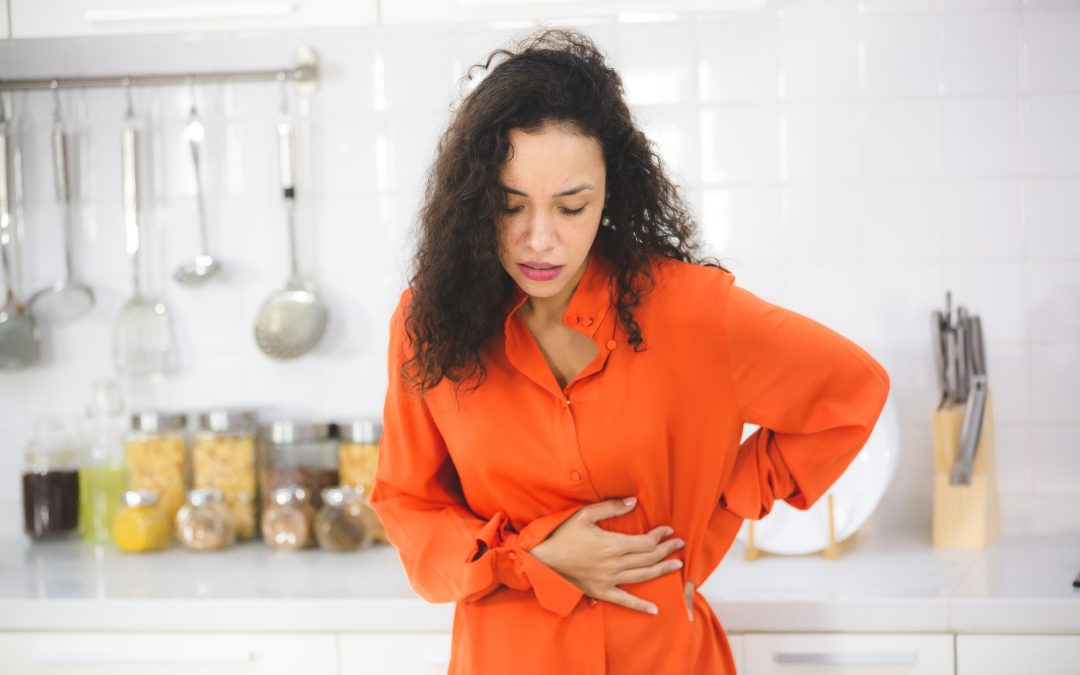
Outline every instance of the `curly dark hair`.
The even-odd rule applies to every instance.
[[[573,29],[545,27],[518,41],[515,50],[496,48],[482,64],[473,64],[464,75],[471,82],[475,68],[487,73],[461,101],[437,145],[436,156],[427,173],[424,196],[419,213],[418,241],[409,279],[413,299],[404,325],[415,352],[402,366],[402,376],[422,393],[436,386],[445,377],[458,385],[479,373],[474,389],[487,377],[481,353],[490,340],[500,332],[517,284],[499,263],[497,228],[506,197],[499,185],[499,172],[509,152],[508,131],[516,128],[530,133],[549,123],[564,125],[583,135],[597,139],[603,152],[609,198],[605,210],[612,226],[598,229],[596,246],[611,263],[616,282],[612,301],[634,351],[644,350],[642,334],[632,311],[654,284],[648,261],[653,254],[726,270],[715,258],[694,258],[700,248],[699,231],[675,183],[667,178],[663,161],[637,126],[625,101],[622,80],[589,37]]]

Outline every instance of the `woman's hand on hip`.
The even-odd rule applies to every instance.
[[[631,535],[608,531],[597,526],[597,521],[626,514],[636,506],[636,501],[628,506],[621,497],[586,505],[565,521],[544,540],[529,550],[531,554],[582,589],[587,596],[607,601],[635,610],[653,614],[658,613],[658,607],[619,588],[619,584],[644,582],[682,568],[682,560],[666,560],[668,556],[680,549],[684,543],[678,538],[664,540],[674,532],[670,527],[660,526],[645,534]]]

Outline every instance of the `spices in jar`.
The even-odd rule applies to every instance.
[[[234,545],[236,537],[236,526],[231,510],[224,504],[224,497],[221,491],[213,488],[203,488],[190,490],[187,502],[178,511],[176,517],[176,531],[181,542],[185,547],[195,550],[216,550]]]
[[[364,512],[369,508],[361,501],[361,493],[348,486],[325,488],[322,494],[323,505],[316,516],[315,525],[315,532],[318,543],[321,548],[332,551],[353,551],[372,545],[372,534],[369,521]]]
[[[80,498],[78,470],[81,454],[62,421],[44,417],[36,422],[33,435],[25,453],[25,467],[22,476],[22,488],[24,523],[24,531],[33,539],[56,539],[77,535],[79,530],[79,508]]]
[[[144,552],[161,550],[167,547],[170,539],[170,525],[159,505],[156,493],[146,490],[131,490],[124,492],[122,499],[123,506],[114,519],[112,529],[113,540],[118,549],[125,552]]]
[[[358,420],[338,425],[339,451],[339,471],[342,485],[347,485],[361,492],[372,530],[373,540],[388,543],[383,526],[376,513],[370,507],[367,500],[373,488],[378,460],[378,450],[382,429],[381,423],[374,420]]]
[[[288,485],[277,488],[272,495],[272,504],[262,514],[261,528],[263,540],[272,547],[282,549],[301,549],[314,545],[316,541],[313,535],[313,530],[316,511],[310,501],[309,493],[300,485]]]
[[[251,539],[256,533],[256,486],[255,415],[250,411],[212,410],[199,415],[199,429],[191,443],[192,488],[215,488],[222,492],[226,506],[232,513],[236,526],[237,539]]]
[[[178,413],[142,412],[131,415],[131,431],[125,442],[125,457],[128,473],[128,488],[134,490],[145,489],[156,493],[162,510],[170,523],[175,523],[176,514],[185,500],[187,463],[184,433],[187,420],[185,415]]]
[[[259,453],[261,506],[265,510],[272,505],[274,491],[281,486],[298,485],[304,488],[313,507],[317,510],[321,505],[321,492],[323,488],[339,485],[337,440],[331,435],[331,425],[319,422],[288,420],[277,420],[260,427],[258,449]]]

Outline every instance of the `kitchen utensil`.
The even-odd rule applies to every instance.
[[[214,259],[209,251],[205,206],[201,170],[200,150],[205,134],[204,129],[198,118],[194,91],[192,91],[192,101],[187,125],[184,134],[189,146],[193,163],[197,202],[197,213],[200,241],[200,253],[191,261],[175,270],[174,277],[179,283],[191,286],[200,285],[217,275],[221,270],[221,263]]]
[[[73,320],[87,313],[92,307],[95,301],[94,293],[89,286],[75,279],[73,272],[73,260],[71,242],[73,230],[73,219],[70,184],[68,178],[69,154],[56,80],[52,84],[55,97],[54,120],[51,141],[55,188],[57,197],[62,207],[63,217],[63,236],[65,263],[63,276],[52,285],[36,292],[28,301],[28,306],[32,313],[49,321],[60,322]]]
[[[279,359],[294,358],[310,350],[318,343],[325,331],[328,312],[311,281],[301,276],[298,269],[294,215],[295,207],[295,191],[292,154],[292,126],[283,98],[282,115],[278,124],[279,170],[286,213],[290,267],[289,277],[284,288],[268,298],[258,311],[255,324],[255,337],[260,349],[269,356]]]
[[[966,402],[970,387],[968,346],[969,322],[969,315],[965,306],[959,305],[957,309],[957,382],[959,398],[958,402]]]
[[[173,369],[175,360],[172,324],[166,307],[162,301],[144,295],[140,281],[139,253],[142,247],[138,219],[139,204],[138,173],[138,140],[129,91],[128,107],[122,134],[122,159],[124,211],[127,252],[132,263],[133,281],[133,295],[116,318],[113,337],[113,351],[116,370],[123,375],[153,379],[157,379]]]
[[[947,325],[945,329],[945,345],[946,381],[947,385],[946,394],[946,402],[951,403],[956,402],[958,398],[958,390],[956,357],[957,353],[956,338],[956,333],[952,326]]]
[[[971,322],[971,351],[973,368],[976,373],[986,374],[987,370],[985,351],[985,345],[981,328],[981,322],[978,315],[973,315]]]
[[[0,369],[18,369],[36,363],[40,357],[40,332],[33,318],[15,298],[13,274],[11,270],[13,262],[10,252],[13,243],[14,231],[9,188],[9,149],[8,136],[9,122],[0,94],[0,266],[3,270],[6,293],[5,304],[0,309]]]
[[[950,484],[970,484],[972,475],[972,463],[975,457],[982,426],[985,407],[986,393],[986,374],[977,374],[972,379],[971,390],[967,398],[964,413],[960,436],[960,443],[957,459],[952,468],[950,479]]]
[[[948,391],[948,384],[946,376],[945,342],[945,320],[941,311],[936,309],[931,311],[932,349],[936,374],[940,396],[937,408],[945,402]]]

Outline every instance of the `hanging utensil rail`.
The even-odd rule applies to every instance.
[[[66,77],[0,80],[0,91],[32,90],[56,88],[71,89],[134,86],[160,86],[223,83],[243,83],[287,80],[305,85],[313,90],[317,86],[319,74],[317,54],[312,48],[303,47],[298,50],[297,62],[294,66],[283,69],[182,73],[148,74],[141,75]]]

